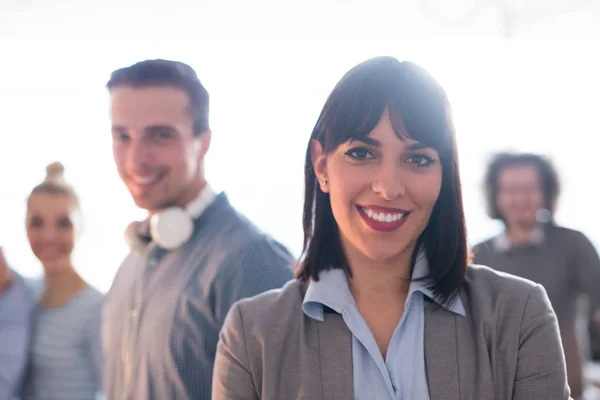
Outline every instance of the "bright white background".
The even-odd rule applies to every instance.
[[[582,231],[600,246],[600,229],[596,221],[600,87],[600,7],[593,2],[543,1],[515,1],[511,8],[517,17],[507,32],[498,7],[488,6],[465,24],[445,24],[423,12],[421,1],[248,1],[77,1],[0,0],[0,242],[14,268],[31,277],[42,271],[27,244],[24,227],[25,199],[32,187],[43,179],[46,164],[57,159],[66,165],[66,177],[81,195],[86,227],[76,248],[75,263],[85,278],[101,290],[106,290],[127,250],[122,231],[131,220],[145,216],[133,204],[118,177],[112,159],[105,83],[112,70],[146,58],[171,58],[191,63],[211,94],[213,142],[207,162],[209,181],[227,192],[235,206],[298,254],[301,246],[302,169],[307,140],[328,93],[346,70],[370,56],[389,55],[417,62],[430,71],[446,89],[452,103],[457,130],[470,242],[474,243],[498,232],[499,226],[486,218],[481,190],[485,163],[492,151],[511,149],[542,152],[554,157],[564,185],[557,222]],[[460,0],[452,10],[440,6],[446,2],[431,0],[445,16],[457,15],[473,1]]]

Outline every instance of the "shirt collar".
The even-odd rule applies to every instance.
[[[149,217],[142,221],[135,221],[129,224],[125,232],[125,238],[127,243],[132,250],[144,248],[152,239],[150,231],[150,219]],[[215,201],[217,197],[217,193],[207,182],[205,186],[198,196],[188,203],[185,209],[194,220],[197,220]]]
[[[505,252],[515,247],[510,241],[505,231],[503,233],[499,235],[493,239],[493,244],[496,250],[500,252]],[[545,237],[544,230],[541,224],[538,224],[531,234],[526,244],[533,245],[538,245],[543,243]]]
[[[318,281],[311,280],[308,286],[303,302],[303,312],[309,317],[316,320],[324,321],[324,307],[327,307],[342,315],[348,307],[355,304],[351,293],[349,289],[347,277],[342,269],[330,269],[320,272]],[[407,302],[415,292],[419,292],[436,302],[433,292],[427,285],[427,281],[417,281],[413,280],[410,284]],[[426,276],[429,270],[427,260],[423,249],[418,254],[413,272],[413,278],[417,278]],[[457,296],[451,304],[447,305],[440,303],[438,304],[450,311],[462,316],[466,315],[465,309],[460,297]]]
[[[185,208],[188,213],[195,219],[199,218],[204,212],[215,200],[217,195],[213,188],[207,183],[203,189],[198,196],[189,203]]]
[[[217,196],[217,194],[211,186],[207,183],[198,196],[189,202],[185,207],[185,209],[193,219],[198,219],[215,200]],[[145,220],[139,222],[136,227],[137,233],[141,236],[151,239],[150,232],[150,218],[146,218]]]

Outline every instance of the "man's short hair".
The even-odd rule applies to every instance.
[[[191,110],[194,121],[195,134],[198,135],[210,129],[209,126],[209,94],[198,78],[196,73],[192,67],[184,63],[177,61],[158,59],[152,59],[139,62],[127,67],[122,68],[113,72],[106,86],[109,91],[120,86],[130,86],[135,88],[151,86],[171,86],[185,91],[190,96]]]

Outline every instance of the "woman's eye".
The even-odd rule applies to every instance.
[[[433,158],[423,154],[419,154],[415,155],[411,155],[408,159],[408,162],[416,167],[424,167],[434,163],[435,161]]]
[[[369,150],[364,148],[353,148],[355,149],[348,150],[345,154],[349,159],[360,161],[370,159],[374,158],[373,157],[373,156]]]

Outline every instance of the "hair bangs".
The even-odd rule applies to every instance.
[[[397,87],[390,88],[389,97],[387,104],[388,114],[394,130],[400,140],[406,140],[411,139],[437,151],[443,161],[452,159],[453,147],[451,140],[453,135],[450,118],[450,111],[447,100],[440,88],[432,85],[426,86],[418,82],[414,80],[397,80]]]
[[[349,140],[359,140],[369,135],[387,110],[394,131],[399,139],[404,141],[413,140],[436,150],[444,162],[452,159],[452,152],[450,110],[447,99],[441,87],[426,73],[414,64],[408,63],[397,63],[387,64],[384,59],[382,64],[368,68],[364,65],[349,71],[336,86],[330,96],[315,129],[316,137],[323,145],[325,152],[330,152]]]
[[[387,106],[387,102],[384,94],[374,92],[368,85],[364,85],[362,92],[353,87],[341,87],[339,91],[333,93],[330,100],[334,106],[324,112],[320,122],[323,124],[317,129],[321,134],[316,138],[323,143],[325,152],[330,152],[334,150],[339,146],[347,141],[361,139],[369,135],[379,122]]]

